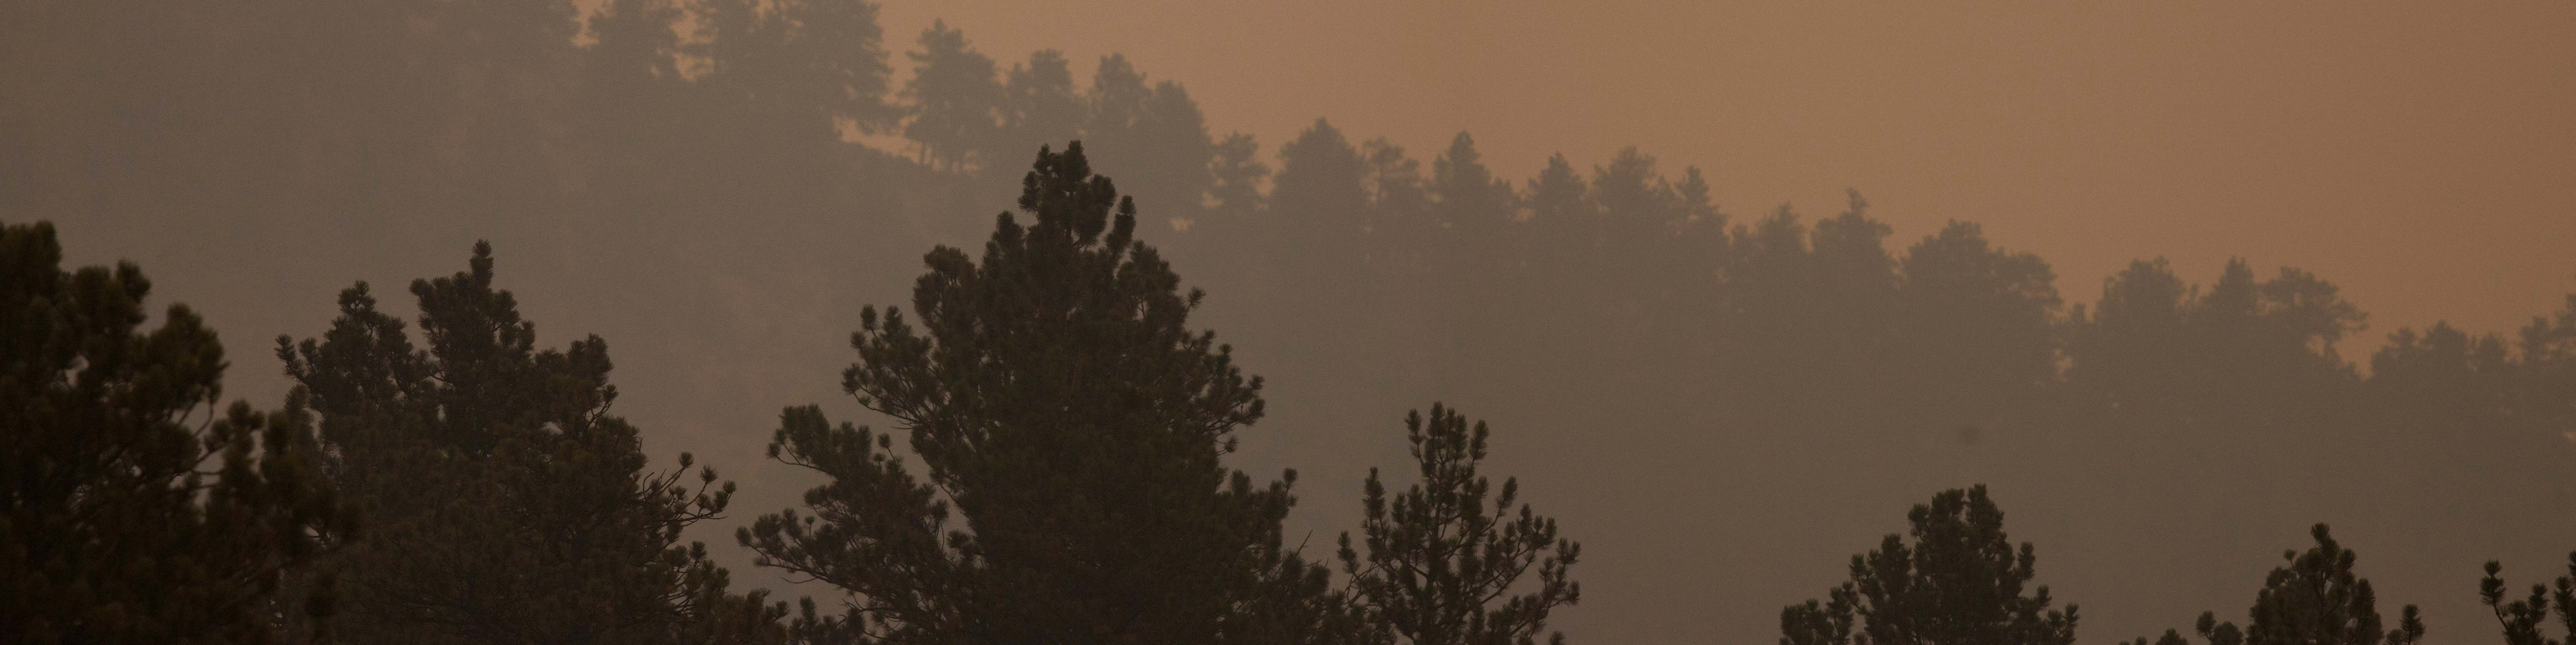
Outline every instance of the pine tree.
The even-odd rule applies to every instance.
[[[771,145],[822,146],[838,141],[837,128],[846,123],[865,133],[885,132],[897,123],[900,111],[886,100],[891,78],[876,3],[858,0],[695,0],[688,5],[697,29],[684,51],[704,60],[704,73],[694,84],[712,106],[724,111],[714,117],[755,117],[762,120],[729,126],[727,130],[752,139],[734,145]]]
[[[685,12],[674,0],[613,0],[602,3],[586,22],[594,40],[582,53],[575,106],[584,117],[572,122],[574,134],[597,159],[590,192],[599,205],[583,214],[598,216],[615,212],[622,223],[636,220],[639,213],[671,208],[674,193],[688,192],[690,182],[703,180],[682,166],[672,146],[679,134],[683,103],[690,86],[680,71],[681,39],[675,27]],[[617,227],[625,241],[648,237],[638,226]]]
[[[1580,544],[1559,537],[1555,519],[1535,515],[1530,506],[1519,503],[1517,478],[1506,478],[1498,495],[1477,468],[1486,455],[1489,430],[1482,421],[1470,428],[1464,415],[1435,403],[1427,420],[1418,410],[1406,416],[1407,437],[1421,479],[1391,500],[1374,467],[1365,483],[1364,554],[1356,549],[1348,532],[1341,537],[1339,556],[1357,601],[1372,622],[1411,645],[1528,645],[1535,642],[1553,609],[1578,603],[1581,586],[1568,576],[1580,553]],[[1536,587],[1515,595],[1516,583],[1535,572]],[[1563,633],[1550,632],[1548,642],[1562,645]]]
[[[1427,189],[1435,200],[1435,215],[1441,224],[1469,235],[1492,236],[1516,215],[1517,197],[1509,180],[1496,178],[1481,161],[1481,155],[1474,146],[1474,140],[1466,131],[1456,134],[1447,150],[1434,159]]]
[[[2170,393],[2182,379],[2181,349],[2187,336],[2186,317],[2191,289],[2173,270],[2165,258],[2138,260],[2105,280],[2101,295],[2089,312],[2080,304],[2074,308],[2067,332],[2068,381],[2102,396],[2111,407],[2132,412],[2144,409],[2167,409],[2176,403]]]
[[[996,76],[995,61],[972,48],[960,30],[950,28],[937,19],[923,32],[919,40],[922,51],[907,54],[915,63],[915,73],[902,92],[912,101],[913,117],[904,130],[905,136],[921,145],[924,159],[933,169],[964,171],[994,144],[1001,129],[1006,91]]]
[[[2232,623],[2221,623],[2216,620],[2214,614],[2205,612],[2196,623],[2196,631],[2208,645],[2243,645],[2245,641],[2244,632]],[[2191,645],[2190,640],[2182,635],[2178,630],[2169,629],[2160,637],[2153,641],[2153,645]],[[2144,636],[2136,640],[2122,645],[2150,645]]]
[[[1222,463],[1237,430],[1261,418],[1260,379],[1243,377],[1226,346],[1186,325],[1202,294],[1179,291],[1179,280],[1155,249],[1134,240],[1135,210],[1104,177],[1093,175],[1077,142],[1060,154],[1042,150],[1019,202],[1033,226],[1003,213],[979,261],[949,246],[930,251],[913,299],[917,323],[898,309],[865,309],[853,343],[861,359],[844,373],[844,387],[863,405],[895,420],[928,470],[916,477],[885,435],[844,423],[834,428],[813,406],[787,409],[770,454],[785,463],[821,472],[832,481],[807,493],[809,511],[766,515],[737,535],[763,563],[846,590],[847,613],[802,619],[803,629],[897,642],[1213,643],[1308,642],[1336,636],[1337,600],[1324,591],[1324,571],[1281,546],[1280,523],[1291,505],[1294,471],[1263,487]]]
[[[1540,308],[1517,317],[1517,342],[1530,344],[1518,352],[1552,363],[1578,359],[1589,352],[1561,344],[1532,342],[1558,330],[1597,323],[1608,294],[1594,271],[1603,255],[1599,242],[1605,231],[1584,179],[1562,154],[1552,155],[1538,177],[1528,180],[1523,194],[1530,213],[1525,234],[1510,254],[1526,264],[1512,278],[1521,291],[1515,297],[1522,300],[1562,302],[1563,306]],[[1552,349],[1554,356],[1542,356]]]
[[[1912,545],[1895,533],[1886,536],[1878,549],[1852,558],[1850,580],[1829,591],[1828,600],[1789,606],[1782,611],[1782,645],[2067,645],[2073,642],[2078,608],[2053,609],[2046,585],[2026,594],[2024,588],[2035,575],[2035,550],[2027,541],[2016,550],[2002,530],[2003,515],[1981,485],[1965,490],[1946,490],[1910,512]]]
[[[1264,230],[1268,238],[1262,246],[1276,272],[1286,277],[1273,299],[1280,319],[1296,325],[1330,325],[1328,311],[1389,276],[1378,272],[1386,267],[1373,264],[1369,253],[1383,236],[1373,235],[1368,163],[1358,150],[1328,121],[1320,119],[1278,149],[1281,168],[1273,177]],[[1358,345],[1346,343],[1318,344],[1308,348],[1328,363],[1352,358]]]
[[[1084,97],[1075,89],[1068,61],[1060,50],[1044,49],[1032,53],[1026,63],[1014,63],[1007,73],[1005,111],[1006,140],[994,148],[998,159],[1012,159],[1051,142],[1079,137],[1091,110]],[[993,170],[1006,170],[1000,163]]]
[[[2562,308],[2546,316],[2534,316],[2529,324],[2520,330],[2519,375],[2515,406],[2518,412],[2544,433],[2555,429],[2561,438],[2576,441],[2576,404],[2576,293],[2565,296]]]
[[[1667,345],[1642,339],[1656,337],[1656,323],[1668,320],[1664,310],[1692,284],[1709,273],[1680,260],[1687,251],[1682,234],[1696,215],[1689,210],[1704,205],[1687,203],[1682,193],[1656,169],[1657,159],[1630,145],[1616,153],[1608,164],[1595,166],[1584,200],[1596,215],[1583,225],[1588,235],[1578,241],[1590,246],[1560,270],[1569,281],[1564,297],[1587,297],[1594,300],[1586,313],[1614,338],[1639,339],[1620,347],[1613,360],[1637,365],[1670,355]]]
[[[2485,576],[2481,582],[2481,600],[2498,618],[2507,645],[2564,645],[2576,637],[2576,551],[2569,554],[2568,574],[2555,579],[2554,586],[2533,584],[2526,599],[2505,601],[2506,585],[2499,576],[2502,567],[2499,561],[2489,561],[2485,566]],[[2562,638],[2547,638],[2543,632],[2543,623],[2554,610],[2561,627]]]
[[[1314,248],[1354,248],[1368,224],[1369,193],[1366,161],[1344,135],[1327,121],[1322,118],[1280,148],[1281,169],[1273,179],[1270,207],[1288,241],[1302,244],[1312,242]]]
[[[1595,210],[1588,196],[1588,185],[1562,153],[1551,156],[1539,175],[1529,180],[1523,194],[1530,210],[1529,219],[1537,234],[1530,241],[1532,246],[1528,251],[1538,264],[1550,268],[1566,266],[1578,255],[1595,248],[1593,241],[1600,232]]]
[[[2035,254],[1993,247],[1977,224],[1954,221],[1909,248],[1899,263],[1901,279],[1896,295],[1902,318],[1914,323],[1898,328],[1894,344],[1906,382],[1900,391],[1913,393],[1912,413],[1954,423],[1984,423],[2011,410],[2023,408],[2057,377],[2057,322],[2061,299],[2053,286],[2054,270]]]
[[[603,3],[587,20],[588,30],[597,40],[583,51],[581,74],[581,107],[589,117],[580,121],[591,144],[624,152],[635,147],[644,139],[666,136],[665,111],[685,80],[679,70],[680,37],[674,28],[684,11],[670,0],[614,0]]]
[[[1500,349],[1512,343],[1507,334],[1518,320],[1485,314],[1507,305],[1517,294],[1517,281],[1527,279],[1517,247],[1519,197],[1511,180],[1496,177],[1484,163],[1471,135],[1463,131],[1457,134],[1444,152],[1434,158],[1426,189],[1432,197],[1431,216],[1442,235],[1434,246],[1428,280],[1421,285],[1419,298],[1435,306],[1433,338],[1455,344],[1451,360],[1462,362],[1456,368],[1470,371],[1482,369],[1481,361],[1514,354]]]
[[[1409,157],[1403,148],[1383,136],[1362,144],[1361,149],[1371,210],[1371,227],[1378,236],[1389,241],[1380,248],[1426,244],[1440,227],[1431,214],[1432,198],[1421,172],[1419,161]]]
[[[1642,248],[1658,237],[1672,233],[1684,214],[1679,212],[1680,196],[1656,170],[1657,159],[1631,146],[1618,151],[1609,164],[1594,167],[1587,198],[1607,221],[1600,241],[1625,249]]]
[[[2216,619],[2214,612],[2204,612],[2195,628],[2209,645],[2411,645],[2420,642],[2425,632],[2417,607],[2405,605],[2398,628],[2384,631],[2371,584],[2352,572],[2358,555],[2335,542],[2326,524],[2316,524],[2310,532],[2317,545],[2304,552],[2284,551],[2285,565],[2272,570],[2249,613],[2250,620],[2243,628]],[[2169,630],[2158,645],[2181,645],[2186,642],[2178,633]],[[2500,596],[2502,582],[2493,582],[2493,591]]]
[[[61,643],[280,643],[282,615],[308,624],[332,613],[331,585],[288,585],[288,581],[332,544],[354,537],[355,517],[323,475],[306,415],[258,411],[239,401],[218,414],[221,375],[227,364],[214,332],[187,305],[170,305],[158,330],[141,331],[150,283],[133,263],[62,271],[62,252],[50,222],[0,228],[0,488],[0,641],[30,645]]]
[[[703,544],[679,544],[682,529],[719,516],[734,488],[703,467],[685,482],[691,458],[681,454],[679,471],[649,472],[635,427],[608,411],[616,396],[605,342],[593,335],[562,350],[536,350],[534,323],[521,319],[511,292],[496,289],[490,245],[478,243],[468,271],[413,283],[426,350],[414,349],[401,321],[379,310],[365,282],[340,294],[340,316],[320,340],[279,339],[278,354],[294,382],[288,409],[320,418],[322,440],[334,451],[330,470],[343,489],[369,513],[376,537],[333,558],[328,569],[351,583],[347,640],[360,643],[676,642],[689,633],[749,641],[774,637],[778,609],[725,591],[727,574],[707,561]]]
[[[2018,252],[1992,246],[1978,223],[1953,221],[1909,248],[1900,262],[1902,290],[1916,315],[1956,319],[1959,324],[1985,324],[2003,328],[1995,333],[2010,334],[2010,338],[1973,342],[1998,354],[1993,360],[2013,362],[2040,361],[2039,355],[2052,353],[2045,337],[2051,310],[2063,302],[2052,284],[2056,274],[2046,261],[2029,252]],[[2012,377],[2022,381],[2036,381],[2044,375],[2024,373]],[[2010,366],[2028,371],[2026,364]]]
[[[1223,220],[1238,227],[1244,225],[1261,210],[1263,197],[1262,184],[1270,177],[1271,169],[1257,159],[1258,144],[1251,135],[1237,132],[1229,134],[1215,146],[1211,166],[1212,183],[1209,193],[1213,214],[1221,216]]]
[[[1157,82],[1139,118],[1130,130],[1101,132],[1088,136],[1118,141],[1130,151],[1122,156],[1121,168],[1144,181],[1132,181],[1125,192],[1162,213],[1157,223],[1194,219],[1204,212],[1207,195],[1214,184],[1215,142],[1211,140],[1204,113],[1182,84],[1169,80]]]
[[[1210,137],[1203,112],[1181,83],[1170,81],[1151,82],[1124,55],[1114,54],[1101,58],[1088,96],[1090,111],[1083,124],[1082,137],[1092,166],[1128,177],[1121,191],[1158,216],[1158,223],[1184,230],[1203,212],[1208,191],[1215,184],[1211,164],[1219,150]]]

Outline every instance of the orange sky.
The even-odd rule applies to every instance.
[[[2445,318],[2478,330],[2509,330],[2576,287],[2576,3],[2091,2],[1990,0],[1972,3],[1813,1],[1718,2],[1086,1],[1027,3],[887,1],[883,16],[891,45],[906,51],[935,16],[962,28],[976,47],[1007,63],[1043,46],[1066,50],[1082,75],[1099,55],[1123,51],[1153,78],[1185,82],[1216,130],[1253,132],[1266,153],[1320,115],[1357,137],[1386,135],[1425,158],[1461,128],[1473,133],[1499,172],[1525,178],[1555,151],[1588,168],[1625,146],[1708,171],[1724,208],[1741,217],[1792,201],[1809,217],[1834,213],[1846,187],[1863,190],[1905,246],[1950,218],[1981,221],[2000,244],[2037,251],[2055,263],[2069,299],[2091,301],[2103,276],[2135,257],[2170,256],[2188,280],[2208,282],[2229,255],[2246,255],[2263,275],[2284,264],[2321,272],[2372,314],[2371,325],[2347,351],[2367,352],[2394,329]]]

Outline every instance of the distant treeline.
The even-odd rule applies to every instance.
[[[339,294],[340,314],[320,339],[277,338],[277,355],[297,384],[275,413],[238,401],[218,418],[224,350],[189,307],[172,304],[158,329],[141,330],[150,283],[133,263],[65,271],[50,223],[0,227],[1,461],[0,507],[0,634],[27,644],[153,642],[565,643],[1029,643],[1534,644],[1554,610],[1581,600],[1572,572],[1582,548],[1520,500],[1518,481],[1480,475],[1490,430],[1439,404],[1404,419],[1417,479],[1398,493],[1369,473],[1359,540],[1344,532],[1332,568],[1282,540],[1297,471],[1263,484],[1224,463],[1237,431],[1263,417],[1262,382],[1232,365],[1232,349],[1187,321],[1201,300],[1136,233],[1136,206],[1090,169],[1078,144],[1040,156],[1018,205],[1030,224],[1004,214],[979,257],[942,245],[929,254],[910,309],[865,310],[843,389],[908,433],[903,451],[870,427],[830,423],[818,406],[787,406],[768,450],[772,460],[824,476],[799,508],[762,516],[735,536],[767,566],[839,589],[835,604],[769,602],[769,591],[735,592],[702,543],[679,544],[683,527],[721,517],[736,489],[709,468],[650,469],[633,425],[611,413],[610,358],[598,336],[542,351],[510,291],[498,289],[491,247],[478,243],[466,272],[412,282],[423,348],[361,282]],[[2034,545],[2011,543],[1985,486],[1943,492],[1909,512],[1910,530],[1851,560],[1849,580],[1780,613],[1781,645],[1966,644],[2071,645],[2080,614],[2037,586]],[[2194,628],[2208,645],[2414,645],[2428,632],[2414,605],[2388,626],[2356,559],[2318,523],[2309,551],[2286,551],[2239,626],[2204,612]],[[2513,600],[2491,561],[2480,591],[2511,645],[2543,645],[2550,616],[2576,631],[2576,552],[2567,576]],[[2189,645],[2177,629],[2156,645]]]
[[[277,0],[240,5],[35,1],[0,8],[0,219],[81,222],[167,256],[253,275],[294,276],[317,266],[378,267],[388,253],[452,255],[445,238],[521,240],[617,289],[583,290],[572,309],[662,312],[670,321],[620,346],[688,353],[760,387],[805,375],[776,369],[775,327],[827,318],[816,295],[915,271],[923,248],[981,240],[1025,182],[1080,176],[1024,164],[1042,146],[1075,140],[1139,211],[1131,229],[1093,202],[1050,263],[1178,268],[1214,293],[1230,343],[1296,359],[1263,373],[1306,388],[1280,397],[1425,399],[1486,390],[1712,410],[1691,433],[1814,437],[1810,470],[1910,468],[1898,438],[1995,443],[2008,458],[2078,457],[2082,470],[2054,484],[2151,523],[2226,527],[2232,517],[2194,501],[2243,495],[2302,512],[2361,507],[2441,519],[2426,532],[2489,544],[2565,543],[2576,460],[2576,297],[2508,335],[2400,327],[2366,359],[2334,352],[2366,317],[2323,276],[2232,261],[2205,285],[2154,259],[2118,271],[2090,302],[2067,303],[2045,259],[1993,245],[1973,222],[1895,245],[1857,193],[1834,217],[1723,212],[1696,168],[1674,172],[1634,148],[1587,170],[1558,155],[1531,179],[1494,177],[1465,133],[1426,159],[1382,138],[1355,142],[1323,119],[1268,155],[1250,135],[1215,136],[1183,87],[1104,57],[1083,87],[1059,52],[999,63],[942,23],[903,52],[917,74],[900,84],[873,4],[852,0],[610,0],[588,15],[566,2]],[[874,617],[788,610],[737,590],[677,533],[728,500],[714,480],[647,468],[634,428],[610,415],[605,344],[539,350],[481,254],[467,273],[418,283],[419,331],[352,290],[326,336],[279,350],[299,388],[275,415],[244,409],[208,425],[220,358],[210,332],[180,314],[139,336],[146,281],[119,269],[63,273],[50,233],[13,226],[8,247],[10,465],[8,588],[64,590],[10,595],[9,629],[155,624],[174,631],[53,631],[66,641],[185,639],[230,616],[303,634],[277,598],[308,599],[344,617],[334,639],[514,643],[731,634],[844,638]],[[1183,596],[1336,633],[1467,643],[1461,603],[1393,619],[1389,590],[1367,611],[1276,537],[1288,479],[1257,485],[1216,464],[1225,436],[1158,445],[1173,469],[1072,474],[1073,482],[978,481],[1044,455],[991,456],[911,442],[927,472],[905,474],[869,436],[791,409],[779,436],[780,457],[865,486],[810,498],[811,512],[759,522],[743,540],[774,564],[907,607],[874,609],[926,630],[964,630],[972,612],[1061,601],[1064,616],[1101,616],[1104,597],[1016,597],[1017,590],[1136,584],[1145,571],[1092,563],[1066,577],[995,582],[999,549],[1102,548],[1123,525],[1040,517],[1029,535],[1083,535],[1084,543],[952,544],[926,516],[1007,517],[1049,499],[960,493],[1094,486],[1128,476],[1196,478],[1194,515],[1121,519],[1167,527],[1228,518],[1169,538],[1255,547],[1187,566],[1244,575]],[[977,324],[942,329],[916,304],[914,332],[871,318],[860,363],[917,372],[853,370],[847,386],[875,406],[989,383],[916,339],[1017,338]],[[1258,416],[1211,345],[1131,376],[1232,424]],[[1141,313],[1111,337],[1189,345],[1161,272],[1048,292],[1116,287]],[[1825,602],[1782,627],[1808,642],[1997,642],[1885,636]],[[1196,604],[1168,626],[1061,636],[1081,643],[1207,636],[1222,612]],[[1424,476],[1472,437],[1442,408],[1420,426]],[[1538,527],[1491,526],[1510,558],[1560,557]],[[2046,603],[2011,602],[2015,633],[2057,638]],[[734,396],[708,414],[733,427],[788,403]],[[933,277],[990,268],[985,250],[931,255]],[[996,275],[957,281],[958,297],[1050,284]],[[917,505],[898,517],[854,514],[831,494]],[[2513,639],[2536,638],[2537,610],[2558,595],[2504,613]],[[975,446],[997,428],[906,418]],[[1519,587],[1539,609],[1576,598],[1570,585]],[[1004,420],[1039,414],[1000,396],[974,410]],[[491,462],[415,479],[394,464]],[[2344,583],[2300,556],[2283,579]],[[1344,572],[1383,568],[1376,544],[1359,544]],[[1540,620],[1523,620],[1475,634],[1538,635]],[[895,581],[851,561],[912,562]],[[2347,602],[2348,634],[2383,631]],[[1043,620],[963,637],[1007,640]],[[226,554],[215,570],[171,554]],[[95,494],[105,476],[136,496]],[[181,621],[178,602],[214,608]],[[2320,559],[2343,553],[2318,531]]]
[[[2051,400],[2105,412],[2207,419],[2318,419],[2396,400],[2443,423],[2550,441],[2575,418],[2568,400],[2576,322],[2539,317],[2513,337],[2399,328],[2362,374],[2333,349],[2366,318],[2323,277],[2287,267],[2267,277],[2243,260],[2229,263],[2213,285],[2193,285],[2160,260],[2138,262],[2107,280],[2096,303],[2066,307],[2043,258],[1992,246],[1975,223],[1956,223],[1899,250],[1856,192],[1840,215],[1806,221],[1785,206],[1757,217],[1721,213],[1695,167],[1674,175],[1634,148],[1586,171],[1559,156],[1525,182],[1493,176],[1464,132],[1427,161],[1382,138],[1356,144],[1324,120],[1279,147],[1275,173],[1249,135],[1214,136],[1182,85],[1148,78],[1118,55],[1100,60],[1086,89],[1052,49],[1003,67],[943,23],[924,32],[906,57],[916,74],[896,85],[875,5],[857,0],[610,0],[584,15],[570,2],[283,1],[251,7],[166,7],[143,13],[115,3],[20,2],[5,11],[10,64],[4,205],[22,218],[109,220],[194,245],[250,244],[263,235],[349,240],[405,239],[432,228],[575,247],[628,280],[664,285],[653,296],[721,310],[716,283],[826,254],[900,266],[929,244],[973,240],[1018,188],[1024,160],[1041,145],[1076,139],[1147,213],[1146,231],[1204,282],[1256,290],[1260,319],[1362,326],[1341,351],[1368,357],[1395,346],[1464,369],[1495,361],[1600,363],[1748,405],[1805,408],[1817,397],[1876,414],[1977,424]],[[279,263],[368,253],[361,244],[308,244]],[[911,147],[888,151],[844,140],[862,133],[901,134]],[[774,252],[711,249],[763,238]]]

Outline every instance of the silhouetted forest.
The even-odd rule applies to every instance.
[[[2492,612],[2510,645],[2538,645],[2552,616],[2576,632],[2567,578],[2516,601],[2490,567],[2483,597],[2466,591],[2479,563],[2498,557],[2524,572],[2576,547],[2576,295],[2513,331],[2377,326],[2325,276],[2243,260],[2197,268],[2147,258],[2069,297],[2042,256],[1999,245],[1971,221],[1899,237],[1856,191],[1827,215],[1714,203],[1707,177],[1632,147],[1595,165],[1553,156],[1534,178],[1497,177],[1466,132],[1419,150],[1316,122],[1287,142],[1216,133],[1185,88],[1118,56],[1077,62],[1052,49],[996,60],[953,24],[889,36],[863,0],[276,1],[237,6],[38,1],[0,9],[0,202],[8,505],[0,530],[0,632],[24,642],[1280,642],[1512,643],[1617,630],[1802,645],[2115,641],[2186,623],[2208,644],[2341,643],[2484,642]],[[195,308],[151,314],[142,269],[64,267],[65,247],[143,263]],[[2039,546],[2006,540],[1989,485]],[[2347,544],[2402,615],[2383,621]],[[227,373],[255,399],[216,415]],[[2338,354],[2359,333],[2387,339],[2366,357]],[[368,282],[409,285],[410,298],[380,304]],[[277,363],[242,352],[274,336]],[[1899,525],[1891,511],[1941,490]]]

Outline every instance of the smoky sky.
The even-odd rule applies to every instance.
[[[1464,130],[1497,176],[1521,187],[1559,153],[1584,177],[1633,145],[1668,179],[1699,167],[1717,207],[1741,225],[1789,203],[1810,222],[1832,216],[1858,190],[1896,253],[1954,220],[1978,222],[1995,245],[2044,257],[2065,304],[2093,303],[2116,270],[2163,256],[2185,282],[2209,285],[2234,256],[2263,277],[2289,265],[2329,278],[2370,317],[2338,347],[2357,372],[2395,330],[2445,321],[2474,333],[2504,333],[2561,307],[2576,282],[2576,3],[1872,2],[884,1],[879,19],[897,88],[920,33],[939,19],[1005,68],[1043,47],[1063,50],[1079,88],[1113,52],[1148,77],[1185,86],[1214,139],[1247,132],[1275,171],[1281,147],[1325,117],[1354,143],[1385,136],[1424,166]],[[1371,467],[1403,467],[1403,412],[1444,400],[1495,426],[1492,474],[1520,476],[1525,496],[1584,544],[1583,601],[1556,621],[1578,643],[1773,643],[1781,606],[1818,596],[1932,492],[1986,482],[2058,601],[2082,604],[2084,642],[2151,636],[2213,610],[2238,619],[2283,549],[2304,547],[2309,524],[2328,521],[2377,585],[2384,615],[2421,603],[2439,641],[2494,642],[2475,593],[2478,563],[2502,558],[2521,585],[2576,545],[2576,456],[2539,471],[2476,472],[2499,448],[2447,435],[2372,437],[2325,448],[2230,435],[2238,426],[2187,418],[2161,443],[2058,414],[1808,424],[1796,409],[1749,416],[1696,381],[1617,361],[1470,357],[1462,370],[1405,348],[1450,342],[1331,296],[1374,288],[1364,281],[1307,283],[1256,258],[1314,252],[1278,241],[1216,243],[1149,226],[1141,239],[1175,248],[1175,271],[1209,295],[1194,323],[1235,344],[1245,371],[1266,377],[1270,411],[1230,463],[1260,475],[1301,471],[1288,540],[1320,559],[1357,523],[1360,483]],[[821,403],[836,417],[877,424],[838,387],[861,306],[903,303],[931,243],[975,249],[1017,187],[1009,171],[953,184],[908,167],[900,136],[863,137],[894,161],[803,167],[747,144],[755,152],[690,167],[731,173],[710,189],[552,144],[513,148],[515,134],[448,137],[401,114],[352,117],[296,132],[305,115],[237,119],[277,129],[224,132],[226,118],[183,119],[143,132],[89,114],[151,114],[163,83],[234,102],[290,84],[254,69],[153,66],[176,56],[151,46],[91,67],[42,57],[0,64],[71,99],[0,96],[0,105],[106,133],[101,144],[47,135],[45,120],[7,124],[49,147],[0,152],[0,185],[30,189],[0,200],[61,225],[70,266],[134,259],[155,280],[154,305],[185,301],[208,315],[228,348],[227,395],[274,407],[286,391],[270,343],[327,330],[337,290],[361,279],[407,317],[406,282],[459,271],[474,239],[493,241],[501,277],[549,347],[599,333],[617,360],[618,412],[635,422],[657,467],[688,450],[743,486],[729,518],[696,528],[746,586],[786,587],[734,545],[733,528],[789,505],[815,480],[761,458],[782,406]],[[2336,468],[2348,452],[2394,463],[2389,446],[2411,446],[2456,473],[2420,491]],[[582,131],[580,104],[528,89],[530,112],[524,140]],[[224,46],[329,61],[370,43],[353,40]],[[1627,349],[1615,328],[1569,323],[1549,350]],[[512,114],[514,87],[499,82],[462,101],[461,114]],[[1548,301],[1484,302],[1496,316],[1579,318]],[[469,141],[501,151],[370,149],[350,141]],[[683,183],[680,207],[609,192]],[[1832,413],[1842,386],[1829,381],[1790,398]],[[347,69],[400,68],[405,58],[349,56]],[[132,36],[104,22],[97,32],[51,43]],[[232,173],[237,156],[278,168]],[[2301,456],[2274,468],[2257,450]],[[742,123],[666,127],[695,134]]]

